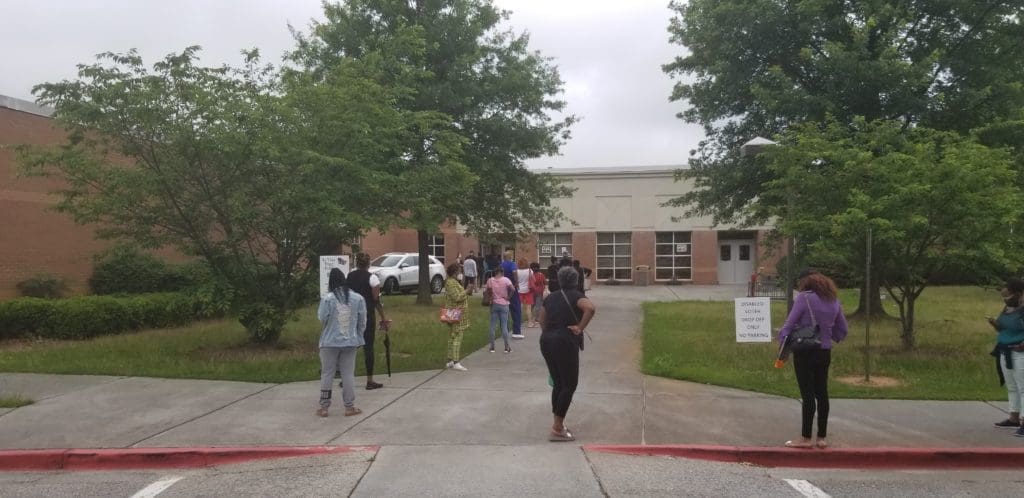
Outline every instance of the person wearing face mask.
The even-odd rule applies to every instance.
[[[997,343],[991,354],[996,358],[998,372],[1001,384],[1005,384],[1008,392],[1009,418],[995,423],[995,427],[1016,429],[1015,436],[1024,437],[1024,421],[1020,417],[1024,392],[1024,307],[1021,300],[1024,295],[1024,280],[1017,278],[1008,278],[1001,292],[1005,306],[998,317],[986,317],[990,324],[997,333]]]

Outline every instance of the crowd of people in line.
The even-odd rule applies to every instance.
[[[584,349],[583,335],[596,310],[592,302],[586,298],[586,281],[592,272],[566,255],[561,258],[552,257],[550,266],[543,272],[538,262],[528,263],[523,257],[513,262],[513,252],[507,251],[499,261],[496,255],[478,259],[473,253],[447,266],[441,317],[448,329],[446,370],[469,371],[462,363],[461,345],[470,321],[467,310],[469,299],[478,286],[483,289],[482,302],[490,307],[489,352],[495,353],[496,330],[500,330],[505,355],[513,352],[509,339],[524,339],[523,320],[525,311],[526,328],[541,328],[539,342],[542,355],[548,368],[553,419],[549,440],[554,441],[572,441],[576,438],[563,422],[578,385],[579,373],[579,352]],[[369,271],[370,257],[363,252],[356,255],[356,269],[346,275],[338,267],[330,271],[328,285],[329,292],[321,299],[317,314],[322,326],[319,343],[321,366],[320,406],[316,415],[327,418],[331,406],[332,384],[336,371],[341,377],[340,384],[346,417],[363,413],[355,405],[354,375],[357,348],[364,347],[368,391],[382,386],[373,380],[373,347],[378,314],[383,327],[387,325],[380,299],[380,280]]]
[[[458,319],[446,321],[449,330],[445,368],[464,372],[469,370],[461,364],[461,343],[470,323],[467,309],[469,298],[479,286],[484,291],[483,302],[490,307],[489,352],[495,353],[496,329],[501,334],[505,354],[512,354],[511,339],[525,339],[522,326],[525,308],[526,328],[540,328],[539,345],[549,373],[553,419],[550,441],[571,441],[576,438],[563,422],[579,381],[579,352],[584,349],[583,335],[597,309],[586,296],[585,283],[590,272],[569,257],[551,258],[551,265],[543,272],[537,262],[513,261],[511,250],[501,260],[481,261],[473,255],[447,266],[444,290],[444,308],[457,311]],[[800,437],[784,442],[788,448],[826,448],[829,411],[828,377],[833,347],[847,337],[848,327],[834,280],[810,268],[798,275],[795,302],[778,334],[781,350],[791,357],[802,402]],[[387,325],[380,299],[380,280],[368,270],[370,257],[362,252],[356,256],[356,268],[347,276],[337,268],[329,272],[329,293],[322,298],[317,314],[322,326],[319,344],[321,365],[321,397],[317,416],[326,417],[331,403],[332,382],[336,370],[341,376],[342,397],[346,416],[362,413],[355,405],[354,376],[357,348],[364,347],[368,391],[382,386],[373,380],[375,330],[378,316]],[[986,318],[996,333],[996,345],[992,352],[1001,383],[1007,387],[1009,416],[994,426],[1016,429],[1014,435],[1024,437],[1024,418],[1020,417],[1024,398],[1024,279],[1009,278],[1001,290],[1003,307],[998,316]]]

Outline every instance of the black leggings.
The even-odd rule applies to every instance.
[[[816,410],[818,415],[818,425],[817,438],[826,438],[829,409],[828,382],[828,371],[831,359],[831,351],[827,349],[815,349],[807,351],[801,351],[793,353],[793,364],[802,400],[802,437],[811,438],[813,421]]]
[[[365,340],[364,350],[366,373],[368,377],[373,375],[374,361],[374,347],[376,324],[374,315],[370,314],[367,318],[367,324],[364,333],[364,342]]]
[[[579,349],[577,345],[569,336],[570,332],[556,330],[542,333],[540,339],[540,348],[553,381],[553,385],[551,398],[553,414],[559,417],[565,417],[578,385],[579,373]]]

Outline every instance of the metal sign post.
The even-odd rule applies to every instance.
[[[865,345],[864,354],[865,382],[870,384],[870,341],[871,305],[871,299],[867,298],[865,306]],[[871,227],[868,227],[866,237],[866,254],[865,287],[870,295],[871,283],[870,277],[871,273],[872,245],[872,232]]]

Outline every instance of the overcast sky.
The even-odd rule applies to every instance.
[[[666,0],[495,0],[498,5],[512,12],[511,28],[531,33],[531,47],[554,59],[565,83],[568,111],[582,118],[560,156],[530,161],[532,167],[578,168],[685,164],[689,152],[703,136],[700,128],[675,118],[683,104],[668,102],[673,83],[660,69],[683,49],[669,43],[666,29],[671,15]],[[167,54],[191,45],[202,45],[202,62],[211,65],[239,62],[239,49],[257,47],[268,61],[275,61],[294,44],[286,25],[304,29],[312,18],[322,19],[320,0],[39,0],[33,1],[0,0],[4,19],[0,35],[0,94],[32,101],[31,88],[34,84],[74,77],[77,63],[92,62],[96,53],[137,48],[148,65]]]

